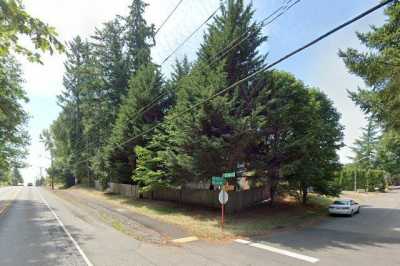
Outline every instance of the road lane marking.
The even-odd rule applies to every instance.
[[[74,245],[80,254],[83,258],[85,262],[88,266],[93,266],[93,265],[80,247],[76,240],[74,239],[63,223],[58,216],[49,205],[47,201],[44,198],[41,193],[38,189],[35,189],[38,193],[42,201],[48,208],[56,219],[68,237]]]
[[[394,231],[396,231],[400,232],[400,228],[393,228]]]
[[[282,249],[277,248],[263,244],[259,243],[255,243],[250,241],[240,239],[236,239],[235,242],[247,245],[253,247],[265,250],[282,255],[283,255],[301,260],[312,263],[315,263],[319,261],[319,259],[312,257],[296,253]]]
[[[171,242],[176,243],[186,243],[194,241],[196,241],[199,239],[195,236],[188,236],[190,237],[186,237],[172,240]]]
[[[246,240],[238,239],[236,239],[235,242],[243,244],[250,244],[251,242]]]
[[[15,192],[14,191],[14,196],[10,198],[13,198],[9,200],[5,203],[5,204],[0,210],[0,216],[2,216],[6,214],[9,208],[15,200],[20,191],[20,189]],[[8,190],[7,192],[9,192]]]

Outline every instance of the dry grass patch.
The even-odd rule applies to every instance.
[[[309,204],[305,206],[300,204],[292,198],[287,197],[279,200],[275,205],[271,207],[267,204],[260,204],[238,214],[226,214],[224,230],[221,230],[220,219],[220,211],[193,206],[183,206],[175,203],[167,202],[144,200],[135,200],[118,195],[107,194],[93,189],[81,188],[72,188],[77,192],[106,201],[113,204],[118,208],[126,208],[132,211],[152,218],[160,221],[175,224],[184,228],[192,234],[204,239],[219,240],[267,234],[274,230],[280,230],[291,229],[306,226],[321,220],[322,217],[326,216],[326,207],[332,200],[328,198],[311,195]]]

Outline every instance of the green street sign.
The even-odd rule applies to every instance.
[[[224,178],[216,176],[213,176],[212,179],[212,184],[215,185],[222,186],[226,183],[225,182]]]
[[[223,174],[223,178],[230,178],[235,177],[235,172],[228,172]]]

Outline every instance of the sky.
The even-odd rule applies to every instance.
[[[341,123],[345,126],[344,135],[344,142],[346,146],[339,151],[341,162],[346,163],[351,155],[350,147],[361,134],[361,128],[367,124],[364,115],[348,97],[346,90],[354,90],[365,85],[362,80],[349,73],[338,55],[339,49],[353,48],[364,49],[355,35],[355,31],[366,32],[371,25],[380,25],[384,23],[383,10],[379,10],[295,56],[276,66],[277,69],[289,71],[309,86],[317,87],[328,95],[337,109],[342,114]],[[376,4],[379,0],[302,0],[273,23],[264,28],[264,34],[268,36],[268,40],[260,49],[260,53],[268,54],[267,61],[272,62]],[[33,64],[21,59],[25,81],[24,87],[30,100],[25,107],[31,116],[28,128],[31,138],[27,162],[30,166],[21,171],[26,182],[31,182],[40,175],[40,167],[43,175],[50,162],[48,155],[39,139],[40,131],[49,127],[60,111],[55,98],[63,90],[64,54],[43,55],[43,65]],[[28,12],[56,28],[61,41],[66,42],[78,35],[84,38],[90,38],[96,28],[101,28],[102,24],[112,19],[117,15],[126,15],[131,0],[56,0],[23,0],[24,4]],[[152,51],[153,60],[159,64],[168,55],[188,36],[209,17],[219,4],[220,0],[184,0],[156,37],[156,46]],[[147,0],[148,5],[145,15],[148,22],[154,24],[157,29],[180,0]],[[163,72],[168,75],[171,64],[176,58],[180,59],[185,55],[194,60],[206,26],[201,28],[173,57],[162,66]],[[287,0],[246,0],[247,4],[252,2],[255,9],[255,20],[262,20],[283,4]]]

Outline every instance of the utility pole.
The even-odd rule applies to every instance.
[[[51,185],[53,191],[54,189],[54,174],[51,174]],[[53,170],[53,157],[51,154],[51,167]]]
[[[40,170],[40,179],[41,181],[43,176],[42,173],[42,169],[44,168],[40,166],[39,168]],[[37,181],[35,179],[35,187],[37,185]]]
[[[51,167],[53,170],[53,155],[51,149],[50,152],[50,157],[45,156],[41,155],[39,156],[45,158],[50,159],[51,163]],[[54,177],[52,173],[51,175],[51,187],[53,191],[54,189]],[[40,172],[41,174],[41,178],[42,176],[42,172]]]
[[[357,192],[357,170],[355,170],[354,173],[354,191]]]

